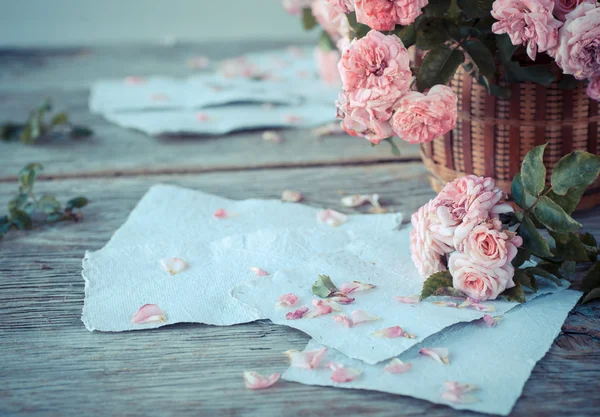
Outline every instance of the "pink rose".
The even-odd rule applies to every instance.
[[[381,113],[386,114],[370,107],[368,101],[359,105],[351,105],[348,100],[347,94],[342,91],[336,103],[337,113],[337,117],[342,120],[342,128],[349,134],[353,136],[361,136],[365,137],[374,144],[378,144],[382,140],[394,135],[388,121],[389,117],[382,119],[376,116]]]
[[[325,0],[313,0],[311,6],[312,13],[319,24],[329,35],[335,42],[341,37],[348,37],[350,28],[346,15],[336,7],[336,5]]]
[[[393,30],[397,24],[406,26],[411,24],[423,12],[420,10],[428,4],[428,0],[355,0],[356,17],[358,22],[366,25],[373,29],[384,31]]]
[[[341,55],[339,51],[334,49],[327,51],[317,47],[315,50],[315,58],[317,65],[317,69],[320,77],[325,83],[334,85],[341,83],[341,81],[337,66]]]
[[[441,224],[447,227],[455,226],[454,239],[454,246],[458,247],[476,225],[488,220],[490,216],[513,211],[512,207],[503,201],[504,193],[501,189],[495,186],[495,182],[492,178],[480,177],[473,175],[457,178],[457,179],[447,184],[434,200],[435,209]]]
[[[354,1],[355,0],[325,0],[326,3],[329,3],[330,7],[331,7],[337,10],[342,13],[346,14],[351,12],[355,10]]]
[[[566,15],[572,11],[581,3],[586,2],[592,4],[596,3],[596,0],[555,0],[554,15],[556,17],[560,20],[565,22]]]
[[[455,249],[451,246],[452,240],[452,236],[442,236],[436,228],[439,224],[434,208],[433,200],[423,206],[411,216],[411,222],[413,226],[410,235],[411,242],[410,247],[413,262],[421,276],[426,278],[435,273],[446,269],[442,261],[445,254],[453,251]]]
[[[303,9],[310,7],[313,0],[282,0],[282,4],[284,8],[288,13],[293,15],[297,15],[301,14]]]
[[[492,26],[492,31],[497,34],[508,34],[513,45],[519,45],[523,44],[527,46],[527,54],[534,61],[538,52],[544,52],[555,48],[558,43],[558,30],[563,24],[552,16],[554,5],[554,0],[496,0],[493,4],[492,16],[497,20]]]
[[[579,79],[591,79],[600,76],[600,8],[594,4],[586,3],[581,3],[576,7],[574,11],[566,15],[566,20],[559,33],[559,44],[555,56],[556,62],[565,74],[570,74]]]
[[[410,92],[401,97],[396,106],[396,110],[390,122],[394,133],[405,141],[413,144],[428,142],[448,132],[455,126],[457,118],[457,98],[451,88],[443,85],[436,85],[425,94],[417,92]]]
[[[586,90],[587,96],[593,100],[600,101],[600,76],[590,80]]]
[[[513,280],[514,270],[510,269],[496,268],[492,268],[480,265],[476,263],[466,255],[459,252],[455,252],[450,255],[449,264],[449,270],[453,279],[453,287],[473,299],[478,301],[491,300],[496,299],[505,289],[514,287],[515,284]]]
[[[491,269],[504,267],[511,263],[517,253],[517,248],[521,246],[523,242],[521,237],[512,232],[502,230],[502,223],[496,218],[476,226],[471,231],[462,244],[462,252],[473,262],[477,264]]]

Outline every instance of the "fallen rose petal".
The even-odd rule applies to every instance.
[[[489,305],[480,303],[475,300],[468,298],[465,301],[459,305],[458,308],[471,308],[479,311],[486,312],[491,312],[495,311],[495,307],[493,305]]]
[[[351,368],[346,368],[342,366],[344,365],[338,364],[330,364],[329,368],[333,370],[331,377],[330,376],[331,380],[335,382],[342,383],[350,382],[356,379],[361,373],[361,372],[355,369]]]
[[[441,398],[447,401],[455,403],[474,403],[480,401],[477,397],[473,395],[468,393],[479,389],[478,385],[468,384],[461,384],[457,382],[451,381],[445,381],[444,385],[446,390],[441,394]]]
[[[334,296],[327,299],[330,300],[330,301],[345,305],[353,303],[355,300],[355,298],[353,298],[345,296]]]
[[[412,365],[411,363],[405,363],[400,360],[396,358],[394,358],[384,367],[384,371],[389,373],[394,374],[404,373],[411,369]]]
[[[246,388],[251,389],[264,389],[270,387],[276,383],[280,379],[280,374],[278,373],[271,374],[270,376],[264,376],[259,374],[255,372],[245,371],[243,375]]]
[[[292,320],[301,319],[304,315],[308,313],[309,309],[309,308],[305,306],[292,312],[288,312],[286,315],[286,319],[288,320]]]
[[[348,328],[352,327],[352,323],[350,319],[345,315],[336,315],[338,316],[334,316],[333,318],[336,323],[340,324],[345,327]]]
[[[278,302],[276,303],[276,307],[282,308],[283,307],[290,307],[295,305],[299,297],[292,293],[288,293],[283,295],[278,298]]]
[[[354,310],[351,314],[351,318],[353,325],[359,324],[361,323],[373,321],[380,320],[380,317],[373,316],[366,312],[362,310]]]
[[[138,76],[126,76],[124,80],[125,83],[131,85],[138,85],[143,84],[146,82],[145,78]]]
[[[458,307],[459,307],[458,303],[451,301],[435,301],[437,302],[433,302],[432,304],[440,306],[457,308]]]
[[[208,121],[212,118],[211,117],[204,113],[199,112],[195,114],[195,119],[198,121]]]
[[[486,313],[483,317],[483,320],[487,327],[495,327],[498,323],[500,321],[503,319],[503,316],[501,316],[493,317],[487,314]]]
[[[396,338],[400,337],[411,338],[409,339],[415,338],[415,335],[406,332],[399,326],[394,326],[392,327],[384,328],[372,334],[377,337],[390,338]]]
[[[285,352],[286,356],[290,359],[290,366],[298,368],[307,369],[313,369],[317,367],[325,354],[328,348],[323,348],[321,349],[301,352],[296,350],[289,350]]]
[[[376,287],[376,285],[365,283],[364,283],[357,281],[352,281],[354,282],[344,283],[339,288],[340,292],[341,292],[345,294],[349,294],[355,292],[367,291]]]
[[[447,348],[423,348],[419,350],[419,354],[430,357],[436,361],[440,363],[445,365],[449,365],[449,352]]]
[[[228,216],[228,214],[224,209],[220,208],[216,210],[213,215],[216,218],[227,218]]]
[[[362,205],[366,203],[370,203],[374,206],[379,206],[379,194],[373,194],[371,195],[352,195],[341,198],[341,204],[346,207],[357,207]]]
[[[271,275],[269,273],[265,271],[260,268],[253,266],[252,265],[249,269],[257,276],[259,277]]]
[[[281,143],[283,140],[282,136],[277,133],[276,131],[269,130],[263,132],[262,137],[264,141],[271,141],[275,143]]]
[[[315,308],[307,314],[302,317],[307,318],[315,318],[323,315],[330,314],[333,310],[331,306],[323,304],[318,300],[313,300],[313,304]]]
[[[282,194],[281,200],[283,201],[290,202],[299,202],[303,200],[303,194],[297,191],[289,190],[284,190]]]
[[[164,258],[160,259],[160,263],[161,269],[170,274],[170,275],[174,275],[182,271],[188,267],[188,264],[183,260],[179,258]]]
[[[288,123],[295,124],[300,122],[301,120],[302,122],[302,117],[293,114],[289,114],[284,116],[284,121]]]
[[[145,304],[136,312],[132,319],[132,323],[136,324],[157,323],[162,322],[166,322],[166,315],[164,311],[154,304]]]
[[[336,227],[348,221],[348,216],[331,209],[325,209],[317,212],[317,219],[321,222],[333,227]]]
[[[326,124],[328,125],[321,126],[312,130],[312,134],[317,137],[320,138],[327,136],[340,135],[346,134],[345,130],[342,128],[341,123],[337,123]]]
[[[331,307],[332,311],[338,312],[342,312],[343,310],[341,305],[334,301],[330,299],[326,299],[322,300],[312,300],[314,305],[316,301],[319,305],[326,305]]]
[[[416,304],[420,302],[420,296],[418,295],[413,295],[411,296],[395,296],[393,297],[397,302],[405,304]]]

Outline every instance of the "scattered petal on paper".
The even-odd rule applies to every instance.
[[[379,207],[379,194],[373,194],[371,195],[354,195],[346,196],[341,199],[341,204],[346,207],[357,207],[362,205],[368,203],[374,206]]]
[[[275,131],[269,130],[263,132],[262,137],[264,141],[270,141],[276,143],[281,143],[283,140],[282,136],[278,133]]]
[[[245,371],[243,375],[246,388],[255,390],[268,388],[275,384],[280,378],[280,374],[278,373],[271,374],[270,376],[264,376],[257,373],[249,371]]]
[[[261,277],[270,275],[269,273],[258,267],[252,266],[251,265],[250,269],[256,276]]]
[[[355,300],[355,298],[353,298],[345,296],[333,296],[327,299],[331,301],[336,303],[345,305],[353,303]]]
[[[393,298],[398,302],[404,304],[417,304],[421,301],[419,295],[413,295],[411,296],[394,296]]]
[[[354,310],[351,314],[351,318],[353,325],[356,325],[362,323],[380,320],[380,317],[374,316],[362,310]]]
[[[328,314],[330,314],[333,310],[331,306],[324,303],[321,300],[313,299],[312,303],[315,308],[307,314],[302,317],[307,318],[313,318]]]
[[[295,320],[300,319],[309,312],[309,308],[305,306],[292,312],[288,312],[286,315],[286,319],[289,320]]]
[[[317,367],[321,361],[327,350],[327,348],[323,348],[321,349],[306,351],[289,350],[285,352],[286,356],[290,359],[290,366],[298,368],[309,369],[313,369]]]
[[[327,366],[333,371],[330,378],[333,382],[344,383],[353,381],[362,373],[354,368],[346,368],[341,364],[335,363],[331,363]]]
[[[292,293],[288,293],[283,295],[278,298],[278,302],[276,303],[276,307],[282,308],[285,307],[290,307],[295,305],[299,297]]]
[[[458,304],[458,308],[470,308],[474,309],[478,311],[487,312],[494,312],[495,310],[494,306],[490,304],[483,304],[469,298],[467,298],[464,302],[459,305]]]
[[[339,226],[343,224],[348,221],[348,216],[331,209],[325,209],[317,213],[317,217],[319,221],[333,227]]]
[[[399,326],[394,326],[392,327],[385,328],[373,333],[374,336],[379,337],[390,338],[394,338],[403,337],[412,339],[416,337],[415,335],[406,332]]]
[[[225,209],[221,208],[220,208],[216,210],[213,215],[216,218],[220,218],[218,219],[227,218],[228,216],[228,214]]]
[[[284,190],[282,194],[281,200],[287,202],[299,202],[303,200],[303,194],[297,191],[291,190]]]
[[[339,290],[343,293],[348,295],[354,292],[358,292],[365,291],[372,289],[376,287],[377,286],[373,284],[363,283],[358,281],[354,281],[352,282],[344,283],[340,286]]]
[[[160,260],[160,266],[163,270],[171,275],[175,275],[187,268],[188,264],[182,259],[178,258],[164,258]]]
[[[419,354],[424,356],[428,356],[438,362],[445,365],[449,365],[450,361],[449,360],[449,352],[447,348],[423,348],[419,350]]]
[[[445,391],[442,392],[441,397],[443,400],[448,401],[454,403],[469,404],[478,402],[480,400],[474,395],[468,393],[479,389],[478,385],[468,384],[461,384],[457,382],[453,381],[445,381],[444,385]]]
[[[157,323],[166,322],[166,315],[164,311],[154,304],[144,304],[136,313],[132,319],[132,323],[137,324]]]
[[[333,317],[333,318],[335,322],[347,328],[348,328],[352,327],[352,323],[350,319],[345,315],[337,315]]]
[[[405,363],[400,360],[401,359],[395,358],[394,358],[384,367],[384,371],[393,374],[397,374],[404,373],[411,369],[412,365],[411,363]]]
[[[486,313],[483,317],[483,320],[486,326],[489,327],[495,327],[503,318],[503,316],[499,316],[493,317],[487,314]]]

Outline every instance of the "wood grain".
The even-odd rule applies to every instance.
[[[278,197],[284,188],[299,189],[306,194],[308,204],[342,209],[339,204],[340,192],[353,193],[379,192],[384,205],[409,213],[433,196],[422,164],[407,163],[370,166],[240,171],[182,175],[49,181],[38,184],[41,191],[54,193],[62,199],[83,193],[92,200],[83,222],[48,226],[32,232],[10,233],[0,245],[0,415],[78,416],[82,415],[113,416],[299,416],[375,415],[385,417],[408,415],[432,417],[474,415],[412,398],[380,393],[308,386],[282,381],[271,389],[260,392],[247,391],[242,385],[242,370],[254,370],[265,373],[282,371],[287,367],[282,351],[303,348],[309,337],[296,330],[274,325],[267,321],[227,327],[186,324],[170,326],[159,330],[124,333],[88,333],[80,321],[83,293],[81,259],[86,249],[98,249],[106,242],[150,185],[159,182],[177,184],[233,198]],[[560,335],[544,359],[537,364],[512,415],[517,416],[596,416],[600,404],[593,394],[600,391],[600,303],[577,307],[570,315]],[[600,231],[600,211],[596,210],[576,216],[598,236]],[[0,184],[0,207],[4,206],[14,191],[13,184]]]
[[[44,176],[56,178],[81,177],[94,177],[156,173],[179,173],[291,166],[314,166],[419,160],[418,147],[402,142],[398,143],[402,156],[398,158],[393,156],[387,143],[372,148],[367,141],[340,135],[319,140],[309,129],[283,131],[284,141],[281,145],[262,140],[262,131],[245,131],[226,136],[151,137],[136,131],[123,129],[88,111],[89,86],[96,80],[103,78],[120,78],[130,75],[160,75],[182,77],[194,73],[184,65],[187,58],[198,55],[220,59],[258,50],[286,47],[281,43],[253,43],[243,42],[239,44],[213,45],[183,45],[172,48],[160,47],[121,47],[62,50],[0,51],[0,121],[24,121],[32,110],[47,97],[52,98],[56,111],[67,110],[73,122],[91,127],[95,133],[94,137],[73,141],[68,139],[48,141],[31,146],[0,141],[0,181],[12,181],[23,166],[32,161],[41,162],[45,167]]]

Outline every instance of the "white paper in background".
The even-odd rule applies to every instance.
[[[335,109],[332,104],[316,104],[312,103],[295,106],[277,106],[266,108],[260,105],[242,104],[206,108],[200,111],[174,110],[103,113],[104,117],[111,122],[124,127],[138,130],[150,135],[169,135],[184,134],[219,135],[241,130],[248,130],[268,128],[312,128],[336,121]]]
[[[164,77],[147,77],[137,83],[131,83],[128,79],[108,80],[100,80],[92,85],[89,106],[92,111],[98,113],[137,112],[145,110],[191,110],[214,106],[245,102],[262,104],[267,103],[296,105],[300,104],[300,97],[257,81],[245,79],[224,79],[215,75],[199,75],[184,79],[180,79]]]
[[[421,293],[422,282],[410,258],[409,241],[409,228],[397,232],[387,243],[395,249],[394,261],[386,263],[384,269],[378,265],[380,259],[385,259],[382,255],[367,256],[359,250],[357,257],[356,250],[365,246],[378,247],[367,239],[360,239],[364,244],[351,243],[346,249],[316,256],[297,268],[279,271],[269,280],[254,280],[233,289],[232,295],[250,306],[259,310],[276,324],[286,325],[303,331],[321,343],[336,349],[350,357],[374,364],[400,354],[425,338],[459,322],[467,322],[481,318],[485,313],[474,309],[439,306],[428,300],[417,304],[403,304],[396,301],[392,296],[408,296]],[[334,284],[338,286],[345,282],[356,280],[377,285],[376,289],[350,294],[356,299],[352,304],[340,306],[344,312],[325,315],[310,319],[286,320],[286,312],[304,305],[311,307],[312,299],[318,299],[310,289],[320,273],[330,276]],[[333,320],[333,314],[344,314],[350,318],[352,310],[362,310],[381,319],[346,328]],[[416,339],[400,338],[384,338],[372,336],[375,331],[399,325],[405,331],[416,334]],[[287,310],[275,309],[276,298],[287,293],[293,293],[300,297],[296,305]],[[483,302],[494,307],[496,311],[488,313],[493,316],[501,315],[519,304],[501,299]],[[528,301],[542,294],[563,290],[569,286],[566,280],[561,288],[552,283],[540,280],[539,292],[527,296]],[[380,242],[388,240],[384,237]]]
[[[158,184],[150,188],[130,214],[125,223],[115,232],[105,248],[123,247],[148,244],[150,242],[161,242],[167,244],[176,244],[180,242],[208,243],[230,235],[250,233],[266,228],[285,228],[305,230],[317,229],[329,234],[352,232],[358,237],[367,233],[371,239],[387,235],[394,236],[398,214],[356,215],[349,215],[347,222],[336,228],[317,222],[316,214],[320,209],[303,204],[284,202],[277,200],[251,199],[237,201],[198,191],[170,185]],[[232,217],[217,220],[212,214],[219,208],[225,209]]]
[[[283,375],[283,379],[309,385],[332,386],[343,388],[372,390],[410,396],[436,403],[445,404],[457,409],[464,409],[491,414],[508,415],[521,394],[524,386],[535,365],[546,353],[559,333],[566,317],[581,296],[580,292],[570,290],[543,296],[511,310],[495,328],[488,328],[480,322],[460,323],[430,337],[399,356],[400,361],[412,363],[412,368],[404,374],[390,374],[384,371],[385,363],[370,365],[348,357],[333,349],[329,349],[321,363],[339,362],[345,366],[360,370],[361,374],[356,380],[348,383],[336,383],[330,380],[331,371],[321,368],[306,370],[290,367]],[[454,404],[446,402],[440,398],[446,380],[478,385],[481,389],[473,392],[480,402],[469,404]],[[424,347],[447,347],[450,353],[450,365],[445,366],[427,357],[421,357],[417,352]],[[324,347],[312,339],[304,350],[318,349]]]
[[[182,241],[155,239],[162,243],[104,249],[93,253],[87,253],[83,263],[83,275],[86,281],[86,297],[82,318],[88,330],[115,331],[141,329],[183,322],[193,322],[217,325],[229,325],[257,320],[264,317],[256,310],[247,306],[230,296],[230,291],[233,287],[257,277],[249,268],[254,266],[270,272],[299,265],[317,253],[346,245],[352,239],[353,233],[349,231],[330,232],[325,230],[309,229],[282,229],[270,228],[247,234],[231,236],[208,243]],[[147,325],[131,324],[131,318],[143,304],[156,304],[167,313],[167,322]],[[181,258],[189,264],[188,268],[173,276],[162,270],[158,264],[161,258]],[[269,275],[258,279],[270,280]]]

